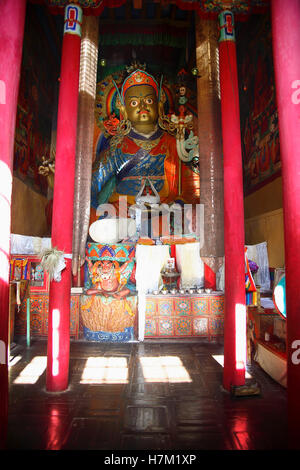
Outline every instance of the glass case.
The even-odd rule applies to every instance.
[[[12,255],[11,260],[10,281],[18,281],[26,279],[30,281],[30,292],[38,292],[47,293],[49,289],[49,277],[47,273],[43,269],[41,264],[41,260],[38,256],[30,255],[21,255]]]

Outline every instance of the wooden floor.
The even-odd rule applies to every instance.
[[[276,383],[255,364],[248,370],[260,385],[262,394],[256,396],[234,398],[222,388],[222,367],[213,356],[223,356],[222,344],[204,342],[152,342],[123,344],[103,343],[71,342],[69,389],[62,393],[46,392],[44,371],[47,342],[42,340],[34,340],[28,349],[25,343],[17,345],[12,351],[15,364],[10,367],[10,395],[7,449],[74,450],[183,450],[230,450],[287,449],[286,390]],[[42,364],[41,371],[35,369]]]

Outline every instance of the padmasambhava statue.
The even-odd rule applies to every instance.
[[[163,124],[163,107],[162,90],[152,76],[143,70],[139,69],[131,73],[125,80],[120,91],[118,89],[120,114],[122,119],[116,133],[111,139],[109,147],[103,151],[100,162],[93,173],[92,184],[92,211],[96,209],[99,204],[110,203],[117,205],[120,196],[127,196],[127,203],[131,205],[136,203],[136,198],[147,179],[160,199],[160,203],[171,203],[179,198],[180,190],[178,186],[179,178],[179,167],[180,163],[178,149],[183,148],[182,143],[178,147],[178,139],[161,128]],[[184,155],[180,159],[188,161],[195,155],[184,151]],[[197,143],[194,138],[193,145],[184,147],[193,151]],[[176,133],[175,124],[172,131]]]

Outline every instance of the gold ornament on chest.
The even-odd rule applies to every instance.
[[[159,138],[150,141],[146,140],[147,141],[140,139],[133,139],[137,146],[147,151],[151,151],[153,148],[157,146],[160,140],[160,136]]]

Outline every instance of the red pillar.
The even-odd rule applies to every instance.
[[[287,384],[288,406],[289,441],[291,448],[300,448],[300,310],[299,280],[300,276],[300,56],[299,52],[300,36],[300,0],[290,0],[286,2],[279,0],[272,0],[272,25],[274,64],[279,124],[279,131],[282,169],[284,227],[285,249],[286,284],[287,336]]]
[[[244,247],[244,217],[243,194],[243,176],[241,146],[239,104],[236,51],[234,32],[234,21],[233,14],[227,10],[219,14],[220,28],[219,53],[222,125],[224,169],[224,240],[225,262],[225,311],[224,334],[224,369],[223,384],[225,389],[229,390],[231,386],[238,386],[245,384],[246,336],[245,278]]]
[[[8,400],[8,335],[9,313],[9,265],[10,243],[11,212],[12,176],[15,125],[21,62],[26,6],[26,0],[0,0],[0,32],[1,36],[0,47],[0,218],[1,222],[0,237],[0,448],[5,448],[6,443]]]
[[[62,51],[58,111],[54,190],[52,228],[52,247],[62,251],[67,255],[72,254],[73,209],[76,141],[79,82],[80,54],[82,11],[80,7],[70,4],[65,8],[65,24]],[[66,389],[68,385],[69,366],[70,332],[70,306],[71,284],[71,259],[65,258],[66,267],[62,272],[61,281],[57,282],[53,280],[50,284],[49,301],[48,334],[48,354],[46,386],[48,391],[61,391]]]

